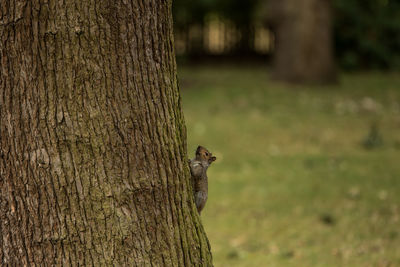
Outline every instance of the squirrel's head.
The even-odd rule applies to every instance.
[[[211,155],[213,154],[210,152],[205,148],[201,146],[198,146],[196,152],[196,159],[202,161],[206,161],[210,164],[217,159],[216,158],[216,157]]]

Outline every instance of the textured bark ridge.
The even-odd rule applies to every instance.
[[[186,135],[177,82],[172,30],[171,2],[159,0],[103,1],[92,0],[38,1],[1,0],[0,5],[0,250],[0,266],[46,265],[205,266],[212,266],[210,248],[192,199],[186,151]]]

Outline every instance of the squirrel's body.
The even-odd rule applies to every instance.
[[[189,161],[190,165],[191,174],[193,187],[194,197],[195,203],[198,211],[200,214],[205,205],[208,197],[208,179],[206,171],[212,162],[216,160],[216,157],[212,156],[212,154],[208,150],[203,147],[199,146],[196,151],[196,155],[195,158]]]

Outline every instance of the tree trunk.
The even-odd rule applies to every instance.
[[[152,0],[114,1],[35,1],[1,0],[0,5],[0,253],[0,266],[50,265],[137,266],[212,266],[209,245],[194,204],[189,180],[190,174],[187,161],[185,128],[177,82],[172,30],[171,1]]]
[[[336,81],[335,63],[334,65],[332,42],[332,9],[330,0],[270,0],[268,7],[269,20],[276,37],[274,66],[273,69],[275,78],[282,80],[291,82],[322,83],[330,83]]]

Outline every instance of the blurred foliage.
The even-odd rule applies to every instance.
[[[341,76],[341,84],[327,87],[313,86],[296,86],[277,83],[269,79],[265,66],[242,66],[180,66],[178,73],[181,87],[183,108],[187,127],[189,157],[193,156],[197,145],[205,145],[218,159],[209,169],[209,198],[201,218],[210,241],[215,266],[228,267],[289,266],[303,267],[318,266],[400,266],[400,163],[400,75],[396,73],[355,73]],[[363,142],[367,136],[375,149],[365,149]]]
[[[334,27],[335,47],[337,59],[340,66],[345,69],[400,69],[400,1],[396,0],[332,0],[335,14]],[[215,14],[232,22],[242,34],[243,39],[249,38],[254,25],[260,23],[265,15],[266,1],[256,0],[198,0],[194,1],[174,0],[173,5],[174,20],[176,29],[188,29],[194,25],[203,25],[208,14]],[[241,46],[246,45],[246,40],[241,40]],[[244,48],[239,45],[237,49]]]
[[[221,20],[226,20],[233,24],[240,34],[239,41],[235,52],[244,53],[251,51],[250,45],[254,32],[253,26],[254,18],[254,11],[259,0],[249,0],[245,1],[239,0],[198,0],[194,1],[174,0],[173,5],[173,11],[175,27],[178,31],[184,31],[189,32],[191,27],[196,26],[201,26],[200,29],[204,25],[207,18],[211,15],[218,16]],[[196,45],[193,45],[194,50],[189,52],[194,54],[205,51]],[[195,40],[195,42],[199,42],[199,40]]]
[[[400,68],[400,1],[396,0],[334,0],[335,12],[335,36],[337,56],[342,67],[349,69],[364,68],[371,68],[375,69],[380,68],[386,69],[391,68]]]
[[[215,1],[211,0],[199,0],[193,1],[177,0],[173,0],[173,4],[174,26],[178,29],[184,29],[197,24],[203,24],[206,15],[215,9]]]
[[[192,24],[203,24],[207,14],[212,13],[219,15],[224,18],[232,21],[238,26],[251,24],[253,17],[255,7],[259,0],[250,0],[246,1],[238,0],[198,0],[194,1],[174,0],[173,5],[174,21],[177,28],[183,28]]]
[[[250,25],[252,23],[254,12],[255,7],[259,0],[249,0],[245,1],[241,0],[216,0],[217,5],[218,9],[217,8],[217,13],[221,15],[225,18],[230,20],[239,27],[246,25]]]

